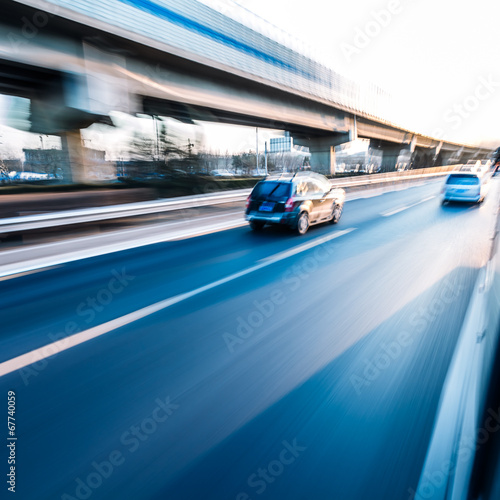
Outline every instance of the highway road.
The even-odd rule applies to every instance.
[[[315,226],[303,238],[281,228],[252,233],[247,226],[179,241],[171,241],[64,264],[27,275],[1,280],[2,330],[0,341],[0,367],[8,372],[0,380],[3,396],[11,389],[16,395],[16,443],[17,498],[43,500],[96,499],[323,500],[406,500],[416,490],[429,442],[441,391],[479,268],[488,260],[499,185],[495,179],[488,199],[482,205],[439,205],[440,180],[374,197],[348,201],[340,224]],[[5,362],[33,351],[28,365],[24,357],[7,370]],[[72,338],[82,342],[70,348]]]

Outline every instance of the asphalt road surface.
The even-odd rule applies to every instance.
[[[0,282],[1,318],[0,363],[40,348],[28,364],[1,377],[4,417],[7,421],[7,390],[15,391],[16,491],[18,499],[149,499],[400,500],[410,498],[418,482],[430,438],[441,390],[479,268],[488,260],[498,180],[483,205],[439,205],[440,181],[371,198],[347,202],[341,223],[312,227],[304,238],[282,228],[253,233],[246,226],[182,241],[168,242],[66,264]],[[91,331],[95,337],[67,349],[70,341]],[[57,354],[50,356],[50,344],[60,339]],[[7,449],[4,444],[3,474],[8,473]],[[5,481],[0,496],[9,494]]]

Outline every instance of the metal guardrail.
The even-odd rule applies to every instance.
[[[97,207],[31,215],[0,219],[0,234],[7,234],[19,232],[104,221],[172,211],[244,201],[250,193],[252,189],[240,189],[226,192],[189,196],[174,199],[149,201],[102,207]],[[411,181],[444,175],[455,167],[453,165],[448,167],[439,167],[401,172],[393,172],[369,175],[354,179],[350,178],[332,179],[332,185],[343,188],[372,187],[378,184],[393,183],[404,181]]]
[[[118,205],[40,214],[0,219],[0,234],[70,225],[111,220],[165,212],[242,201],[246,199],[252,189],[246,189],[224,193],[190,196],[174,199],[133,203]]]
[[[488,393],[494,366],[499,361],[495,358],[500,337],[500,251],[498,244],[500,225],[500,189],[497,189],[495,205],[497,213],[492,238],[492,255],[486,265],[480,269],[444,385],[430,443],[418,486],[414,496],[414,500],[467,500],[470,496],[470,488],[476,454],[498,430],[487,424],[491,409],[487,410]]]

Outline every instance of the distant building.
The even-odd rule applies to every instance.
[[[67,160],[65,153],[60,149],[23,149],[25,157],[22,170],[36,173],[57,175],[65,171]],[[92,180],[106,180],[116,177],[116,168],[114,163],[105,161],[105,151],[84,147],[82,147],[83,155],[82,161],[87,173],[86,177]]]
[[[20,159],[2,159],[4,160],[0,160],[0,170],[7,172],[14,171],[18,171],[22,170],[22,163]]]
[[[96,181],[117,179],[117,168],[115,162],[106,161],[105,155],[105,151],[84,147],[82,149],[84,157],[84,163],[86,170],[86,175],[87,179]]]
[[[270,153],[292,152],[293,146],[293,138],[291,137],[289,132],[285,132],[285,134],[283,137],[275,138],[270,138]]]
[[[23,165],[23,170],[26,171],[38,173],[57,174],[59,170],[61,170],[65,162],[65,157],[63,151],[59,149],[23,149],[25,157]]]

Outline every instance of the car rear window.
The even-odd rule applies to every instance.
[[[264,181],[266,182],[261,182],[256,185],[252,193],[252,198],[257,199],[271,199],[275,200],[288,199],[290,195],[290,191],[291,185],[290,183],[271,181]]]
[[[479,183],[479,178],[475,176],[459,175],[450,175],[448,179],[447,180],[446,184],[463,185],[478,185]]]

